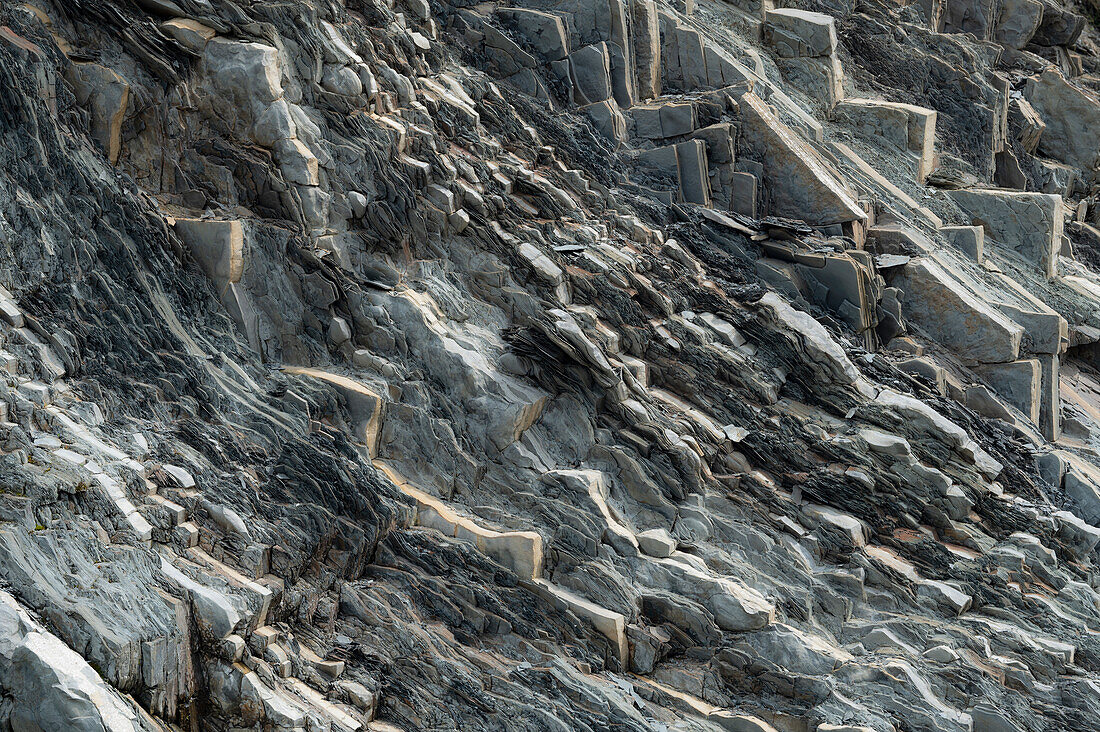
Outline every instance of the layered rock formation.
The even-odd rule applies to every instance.
[[[1100,48],[1088,12],[1047,0],[877,2],[716,0],[454,0],[39,0],[0,7],[0,728],[20,730],[725,730],[763,732],[1100,730],[1100,576],[1100,223],[1095,196],[1100,160]]]

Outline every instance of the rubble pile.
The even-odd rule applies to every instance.
[[[1100,729],[1100,35],[1093,5],[1044,0],[790,0],[779,8],[770,0],[20,0],[0,7],[0,665],[0,728],[99,730],[730,730],[734,732],[1029,732]]]

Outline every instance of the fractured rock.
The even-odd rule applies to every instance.
[[[215,30],[195,20],[184,18],[175,18],[161,23],[160,28],[178,41],[183,46],[194,53],[200,54],[204,51],[207,44],[216,34]]]
[[[73,87],[78,103],[88,108],[91,114],[92,136],[99,145],[110,162],[117,163],[121,150],[121,126],[130,99],[130,84],[112,69],[98,64],[87,62],[74,64],[68,70],[67,79]]]
[[[633,49],[635,60],[636,80],[639,98],[646,100],[660,96],[662,90],[661,83],[661,42],[657,11],[654,0],[631,0],[630,5],[633,20],[632,29]]]
[[[1056,69],[1048,69],[1028,80],[1025,92],[1026,99],[1039,115],[1046,126],[1038,143],[1038,152],[1083,171],[1088,180],[1095,180],[1100,159],[1100,143],[1087,132],[1100,126],[1100,99],[1092,92],[1070,82]]]
[[[1030,42],[1038,29],[1044,13],[1044,4],[1039,0],[1000,0],[997,20],[992,30],[992,40],[1011,48],[1022,49]]]
[[[833,113],[839,118],[854,125],[859,134],[869,137],[888,141],[901,150],[911,153],[916,159],[915,176],[918,183],[923,183],[932,169],[934,162],[934,145],[937,114],[934,110],[919,107],[914,105],[866,99],[848,99],[838,103]]]
[[[951,199],[970,216],[973,224],[980,225],[985,229],[989,241],[1014,251],[1048,277],[1053,277],[1057,272],[1057,260],[1061,243],[1064,220],[1062,198],[1056,195],[997,190],[968,189],[950,192]]]
[[[560,16],[536,10],[521,8],[501,8],[497,13],[522,36],[532,50],[546,61],[557,61],[565,58],[569,53],[569,44],[564,25]]]
[[[788,8],[767,10],[764,17],[764,40],[775,47],[777,53],[781,58],[820,57],[831,56],[836,52],[837,38],[833,17],[825,14]]]
[[[1022,328],[980,300],[938,263],[928,256],[911,261],[890,283],[903,291],[902,303],[909,319],[918,325],[934,339],[954,350],[969,361],[983,363],[1003,363],[1017,360],[1023,333]]]
[[[244,238],[242,222],[238,220],[229,221],[206,219],[177,219],[173,227],[190,249],[192,254],[206,275],[220,286],[240,282],[244,269]]]
[[[68,729],[80,732],[125,732],[154,729],[125,698],[108,685],[84,659],[31,618],[8,592],[0,592],[0,675],[11,706],[4,716],[15,729]]]
[[[1041,386],[1042,370],[1038,359],[1026,359],[1009,363],[989,364],[975,367],[975,371],[997,392],[1035,424],[1039,424],[1041,400]]]
[[[821,225],[866,220],[866,214],[826,162],[773,114],[766,104],[752,93],[745,93],[739,99],[742,128],[742,144],[746,147],[748,156],[758,160],[763,166],[764,178],[762,182],[768,213],[803,220],[813,225]]]
[[[610,59],[606,44],[600,43],[580,48],[569,55],[570,67],[576,102],[581,105],[597,103],[611,98],[612,94]]]

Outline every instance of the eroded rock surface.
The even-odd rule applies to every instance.
[[[1100,730],[1100,577],[1100,218],[1097,207],[1100,51],[1093,9],[1046,0],[887,3],[609,0],[450,1],[37,0],[0,5],[0,729],[112,730],[725,730],[765,732]]]

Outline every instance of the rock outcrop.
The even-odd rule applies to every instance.
[[[751,730],[762,732],[1100,730],[1100,556],[1100,96],[1100,42],[1092,8],[1045,0],[878,2],[715,0],[338,0],[34,0],[0,6],[0,729],[111,730]]]

